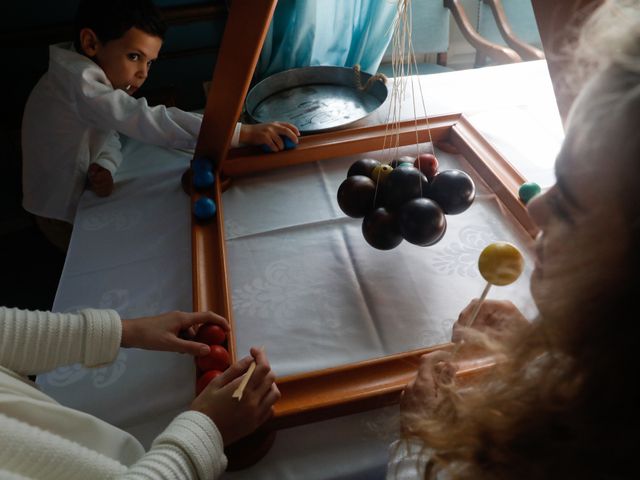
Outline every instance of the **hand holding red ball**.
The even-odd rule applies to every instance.
[[[263,349],[251,348],[251,355],[243,358],[232,365],[220,374],[208,372],[201,376],[203,384],[210,376],[208,383],[191,404],[191,408],[210,417],[216,425],[222,436],[225,446],[249,434],[271,417],[273,404],[280,398],[280,393],[275,383],[275,375],[272,371]],[[233,397],[233,393],[241,383],[243,375],[247,372],[253,361],[256,366],[247,383],[241,401]]]

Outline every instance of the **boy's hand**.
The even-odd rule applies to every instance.
[[[499,337],[529,325],[528,321],[511,301],[484,300],[472,325],[471,328],[491,334],[499,338]],[[474,298],[469,304],[460,314],[457,321],[454,323],[452,333],[452,341],[457,342],[461,341],[463,337],[463,331],[468,325],[473,311],[479,300]]]
[[[88,173],[88,177],[90,188],[97,195],[103,197],[110,195],[113,191],[114,185],[113,179],[110,171],[94,163],[89,166]]]
[[[274,381],[275,376],[271,369],[264,351],[253,347],[251,351],[251,357],[245,357],[237,362],[211,381],[208,385],[193,401],[191,405],[192,409],[203,413],[211,418],[221,433],[225,445],[228,445],[251,433],[272,416],[272,407],[280,397],[280,393]],[[233,398],[233,393],[240,383],[243,375],[251,364],[252,358],[257,364],[245,388],[241,399]]]
[[[292,124],[284,122],[272,122],[274,123],[252,124],[242,124],[239,139],[240,143],[251,145],[265,145],[275,152],[283,150],[285,146],[281,135],[289,138],[294,144],[298,144],[298,137],[300,133],[296,126]]]
[[[168,351],[190,354],[196,356],[208,355],[210,349],[208,345],[193,341],[196,331],[196,326],[206,323],[219,325],[225,332],[229,332],[229,325],[224,318],[212,312],[187,313],[183,312],[171,312],[160,315],[127,320],[122,320],[122,332],[121,347],[139,348],[151,350]]]
[[[412,418],[417,417],[429,416],[435,413],[438,405],[444,397],[438,394],[439,385],[451,383],[457,369],[450,361],[451,353],[446,351],[435,351],[422,356],[416,378],[405,387],[401,399],[400,405],[402,414],[401,426],[404,432],[411,433],[412,429]]]

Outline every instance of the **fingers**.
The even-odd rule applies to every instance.
[[[208,345],[198,342],[183,339],[176,337],[173,341],[173,346],[172,350],[181,353],[189,354],[195,356],[201,356],[209,354],[210,348]]]
[[[90,164],[87,174],[91,188],[91,190],[99,196],[108,196],[113,190],[113,179],[111,173],[106,169],[96,164]]]
[[[482,331],[496,330],[501,330],[509,326],[517,327],[527,325],[528,321],[524,318],[516,306],[511,301],[493,300],[484,300],[480,306],[475,320],[471,328]],[[474,299],[463,309],[453,327],[452,332],[452,342],[458,342],[462,340],[464,330],[470,322],[472,313],[478,303],[479,299]]]
[[[281,394],[276,384],[274,383],[262,399],[260,403],[261,408],[263,409],[262,414],[258,416],[259,425],[265,422],[273,415],[273,405],[281,398]]]
[[[263,135],[266,137],[263,143],[268,146],[273,152],[283,150],[287,147],[284,140],[284,136],[296,146],[299,142],[298,137],[300,134],[299,130],[292,124],[284,122],[272,122],[274,123],[264,125]]]
[[[286,122],[275,122],[276,124],[281,126],[288,130],[296,136],[300,136],[300,132],[298,128],[294,125],[290,123]]]
[[[470,302],[461,312],[459,315],[457,322],[458,323],[466,326],[471,319],[471,315],[479,301],[479,298],[473,298]]]
[[[91,177],[95,176],[99,171],[104,170],[104,168],[97,164],[93,163],[89,165],[88,172],[88,176]]]
[[[298,144],[299,141],[298,138],[301,135],[298,129],[295,125],[285,122],[275,122],[274,124],[276,128],[278,135],[283,135],[289,138],[293,143]]]
[[[280,135],[273,135],[271,138],[272,144],[274,144],[276,148],[275,147],[276,152],[284,149],[284,142]]]
[[[427,372],[430,375],[434,368],[434,365],[439,364],[450,364],[450,360],[452,359],[452,353],[444,350],[438,350],[421,356],[420,360],[420,364],[418,372],[418,376],[420,376]]]
[[[264,349],[260,349],[253,347],[251,347],[250,352],[256,362],[256,366],[252,376],[246,386],[245,391],[249,391],[253,392],[260,398],[265,395],[274,383],[275,379],[275,375],[272,371],[265,352]]]
[[[231,330],[228,321],[223,317],[211,311],[207,311],[205,312],[200,312],[186,313],[182,321],[181,329],[186,329],[193,326],[203,324],[212,324],[217,325],[224,329],[227,333]]]
[[[240,377],[248,370],[249,366],[253,360],[249,355],[239,360],[228,368],[220,375],[214,379],[211,383],[214,384],[216,388],[229,387],[229,389],[235,389],[240,382]]]

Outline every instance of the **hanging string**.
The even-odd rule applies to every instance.
[[[402,118],[401,112],[404,99],[407,92],[407,80],[411,79],[411,91],[416,149],[417,167],[420,168],[420,152],[418,110],[416,103],[416,90],[414,84],[417,80],[418,92],[424,115],[424,119],[432,152],[435,156],[435,150],[428,113],[420,80],[413,77],[418,75],[419,71],[412,39],[412,29],[413,21],[412,0],[397,0],[397,14],[393,24],[392,41],[392,70],[394,79],[389,100],[389,109],[386,118],[382,149],[382,163],[387,164],[394,158],[398,158],[401,145],[400,136],[400,129]],[[375,181],[376,187],[373,201],[375,206],[382,173],[379,169]],[[355,66],[358,84],[361,84],[360,77],[360,66]],[[371,77],[363,88],[367,87],[374,77]],[[420,191],[422,195],[422,184],[420,180]]]
[[[406,94],[407,80],[411,79],[411,90],[414,126],[416,142],[416,158],[418,158],[418,169],[420,165],[419,154],[420,156],[418,110],[416,103],[416,91],[414,81],[418,84],[418,93],[421,103],[432,153],[436,154],[426,105],[420,80],[413,77],[419,73],[415,52],[413,47],[412,34],[413,17],[412,0],[398,0],[398,14],[394,23],[394,29],[392,37],[392,68],[394,79],[390,101],[389,113],[387,117],[387,126],[383,143],[383,149],[388,155],[384,162],[389,162],[389,156],[397,157],[400,144],[401,107]],[[387,136],[391,137],[387,148]],[[395,134],[388,135],[390,128]],[[422,193],[422,182],[419,187]]]

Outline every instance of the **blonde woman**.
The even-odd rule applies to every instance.
[[[465,338],[465,345],[485,348],[500,360],[490,376],[464,388],[455,381],[456,359],[441,352],[424,357],[416,380],[408,386],[403,396],[402,441],[394,445],[387,478],[464,479],[617,479],[637,477],[636,452],[640,400],[638,384],[640,342],[639,329],[640,203],[637,198],[640,173],[640,6],[639,0],[610,0],[603,3],[585,25],[577,51],[577,65],[591,70],[570,114],[566,139],[556,162],[557,184],[529,203],[529,212],[542,231],[537,241],[537,260],[530,286],[541,316],[529,324],[511,304],[503,302],[485,302],[473,327],[466,328],[473,304],[462,312],[454,330],[454,341]]]

